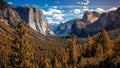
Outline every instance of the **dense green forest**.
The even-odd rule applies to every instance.
[[[57,38],[51,41],[38,40],[32,41],[31,39],[22,26],[22,22],[15,27],[14,35],[14,39],[9,39],[12,41],[9,41],[8,45],[0,45],[0,68],[120,68],[120,36],[116,37],[116,38],[111,40],[108,34],[104,28],[99,34],[98,34],[92,37],[88,36],[85,43],[78,43],[80,40],[73,37],[68,39],[64,39],[58,40],[60,38]]]

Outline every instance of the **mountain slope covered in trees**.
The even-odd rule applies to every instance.
[[[105,29],[102,29],[102,31],[92,37],[88,35],[88,38],[85,38],[83,43],[79,42],[81,41],[83,41],[79,38],[72,37],[67,39],[66,38],[46,36],[43,35],[34,30],[27,25],[21,20],[20,21],[19,17],[14,16],[6,18],[4,19],[6,20],[1,20],[2,15],[1,14],[0,21],[0,68],[107,68],[119,68],[120,66],[120,30],[119,28],[114,30],[110,31],[107,33]],[[0,3],[0,9],[6,9],[2,7],[8,6],[6,5],[8,4],[1,5]],[[5,22],[7,21],[10,21],[10,23]],[[7,25],[11,23],[13,25]],[[16,20],[13,18],[17,18]]]

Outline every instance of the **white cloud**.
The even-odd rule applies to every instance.
[[[80,9],[75,9],[74,12],[74,14],[78,14],[82,12],[81,11]]]
[[[91,2],[88,0],[84,0],[84,1],[80,3],[83,5],[87,5]]]
[[[52,18],[60,21],[60,20],[64,20],[63,16],[65,15],[63,14],[53,14]]]
[[[50,8],[48,11],[46,11],[42,9],[42,10],[44,14],[45,15],[49,15],[50,16],[57,13],[57,14],[61,14],[63,12],[61,10],[55,9]]]
[[[51,9],[49,10],[53,13],[62,13],[62,11],[57,9]]]
[[[54,10],[55,9],[59,8],[57,6],[53,6]]]
[[[14,4],[11,2],[6,2],[9,4]]]
[[[102,8],[96,8],[95,11],[99,13],[102,13],[106,11]]]
[[[89,11],[88,6],[83,6],[83,11]]]
[[[57,21],[54,20],[50,17],[45,18],[47,19],[47,21],[49,24],[54,23],[59,24],[61,22]]]
[[[115,11],[117,10],[117,7],[113,7],[111,8],[106,10],[106,12]]]
[[[50,17],[46,17],[47,20],[52,20],[52,18]]]
[[[66,15],[61,12],[65,12],[62,10],[50,8],[48,11],[46,11],[42,9],[41,9],[43,12],[45,16],[49,16],[47,17],[46,18],[47,22],[48,20],[48,23],[59,23],[65,19],[62,17]]]

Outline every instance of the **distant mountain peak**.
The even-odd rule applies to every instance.
[[[99,16],[100,18],[100,13],[99,13],[95,11],[87,12],[89,11],[85,12],[83,16],[82,21],[88,24],[95,22],[97,19],[98,21]]]

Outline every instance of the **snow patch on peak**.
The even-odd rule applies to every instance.
[[[115,11],[117,10],[117,7],[113,7],[111,8],[106,10],[106,12]]]

